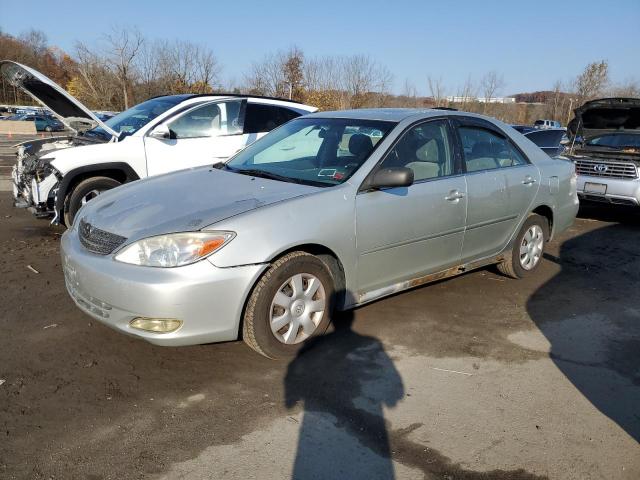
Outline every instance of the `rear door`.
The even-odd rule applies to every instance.
[[[498,127],[484,120],[463,118],[456,121],[458,137],[464,157],[463,165],[465,169],[468,193],[468,204],[466,228],[462,253],[462,262],[484,258],[499,253],[506,245],[523,216],[526,215],[536,193],[540,178],[538,170]]]
[[[243,131],[246,101],[242,99],[211,102],[195,106],[176,116],[166,122],[171,134],[170,138],[157,138],[147,135],[144,140],[148,171],[149,176],[197,166],[218,163],[227,159],[245,146]]]
[[[356,200],[356,225],[358,260],[358,287],[361,294],[440,270],[459,263],[461,254],[464,231],[467,200],[465,178],[461,175],[460,164],[455,153],[452,131],[446,119],[423,122],[407,129],[386,155],[379,168],[392,167],[408,167],[414,171],[414,184],[407,188],[396,188],[358,192]]]

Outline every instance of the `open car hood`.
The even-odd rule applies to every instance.
[[[631,131],[640,129],[640,99],[636,98],[604,98],[587,102],[580,107],[574,110],[575,117],[571,121],[568,126],[568,132],[571,137],[579,135],[585,138],[606,133],[613,133],[623,131]]]
[[[99,126],[113,136],[118,137],[117,133],[101,121],[84,105],[51,80],[37,71],[19,63],[7,60],[0,61],[0,73],[5,81],[25,92],[54,113],[67,127],[77,132],[84,131]]]

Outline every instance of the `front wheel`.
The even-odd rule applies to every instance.
[[[243,320],[243,339],[252,349],[269,358],[279,358],[293,356],[309,338],[323,334],[329,326],[334,303],[334,282],[326,265],[318,257],[299,251],[290,253],[275,261],[259,280],[248,299]]]
[[[76,215],[82,206],[105,191],[121,185],[118,181],[108,177],[91,177],[82,181],[75,186],[72,191],[68,194],[64,214],[64,220],[67,227],[71,226]]]
[[[529,275],[535,271],[539,266],[543,257],[545,242],[549,237],[549,224],[546,218],[540,215],[535,214],[531,214],[523,224],[514,242],[511,254],[501,263],[497,265],[500,272],[513,278],[522,278]]]

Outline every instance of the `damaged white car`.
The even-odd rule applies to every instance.
[[[155,97],[137,105],[103,122],[94,113],[52,81],[33,69],[12,61],[0,61],[0,72],[5,81],[23,90],[50,110],[73,132],[69,135],[33,140],[18,145],[18,160],[12,172],[15,206],[29,208],[38,216],[53,217],[53,223],[72,224],[75,214],[84,204],[104,191],[137,179],[203,165],[220,163],[276,127],[292,119],[318,110],[314,107],[292,101],[273,98],[223,94],[215,95],[184,94]]]

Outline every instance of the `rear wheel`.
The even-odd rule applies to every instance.
[[[71,226],[76,215],[82,206],[105,191],[121,185],[121,183],[109,177],[91,177],[82,181],[74,187],[72,191],[68,194],[64,214],[64,220],[67,227]]]
[[[46,126],[45,129],[45,131],[50,132],[52,131],[52,127],[50,126]]]
[[[549,225],[547,219],[541,215],[531,214],[524,223],[520,231],[517,236],[510,256],[497,266],[500,272],[513,278],[522,278],[531,274],[537,269],[543,257],[545,241],[549,238]]]
[[[319,258],[305,252],[298,251],[287,254],[275,262],[263,275],[254,288],[248,300],[243,320],[243,339],[253,349],[259,353],[270,358],[280,358],[294,355],[306,340],[314,336],[324,333],[329,325],[334,302],[334,283],[327,267]]]

